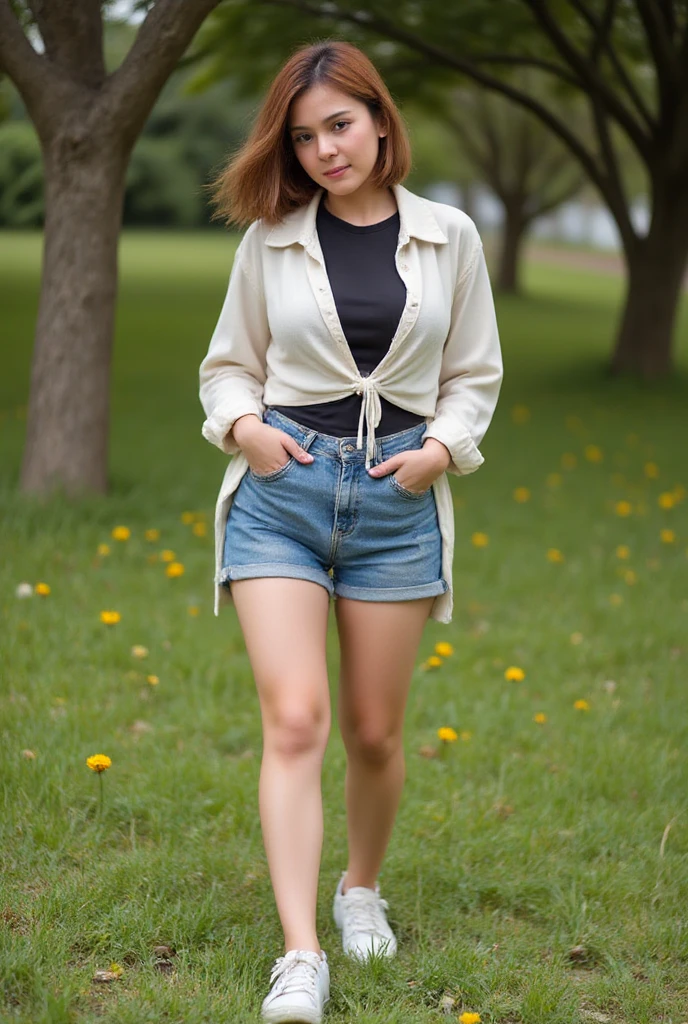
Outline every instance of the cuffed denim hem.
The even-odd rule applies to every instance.
[[[255,563],[236,566],[229,566],[222,569],[217,581],[220,585],[228,587],[230,582],[245,579],[265,577],[282,577],[308,580],[319,584],[325,588],[331,597],[335,591],[332,580],[329,575],[299,564],[281,563]]]
[[[388,601],[392,602],[409,600],[427,597],[435,597],[445,593],[450,588],[443,578],[434,582],[410,587],[392,588],[362,588],[339,583],[335,583],[335,598],[339,596],[349,598],[366,601]]]

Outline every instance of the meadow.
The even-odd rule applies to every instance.
[[[466,479],[451,478],[456,513],[455,610],[452,624],[428,622],[413,681],[405,729],[407,784],[380,881],[400,947],[394,961],[359,965],[344,957],[331,913],[333,891],[347,860],[343,802],[344,750],[336,725],[337,635],[332,613],[327,644],[334,722],[323,770],[324,834],[317,933],[330,961],[332,992],[325,1020],[369,1024],[480,1020],[486,1024],[684,1024],[688,1019],[688,864],[686,667],[688,663],[688,308],[685,294],[678,324],[678,370],[671,381],[645,385],[607,378],[604,371],[622,295],[621,279],[532,262],[524,270],[527,297],[497,299],[506,373],[497,412],[481,448],[486,463]],[[40,238],[30,234],[0,234],[0,305],[4,338],[0,358],[0,739],[2,876],[0,880],[0,1021],[21,1024],[195,1024],[256,1021],[273,960],[284,952],[256,810],[262,736],[255,688],[234,609],[212,616],[212,510],[226,458],[202,438],[196,376],[224,296],[235,240],[214,234],[124,234],[112,395],[111,492],[107,498],[38,500],[17,494],[40,266]],[[93,754],[109,755],[112,767],[97,775],[85,762]]]

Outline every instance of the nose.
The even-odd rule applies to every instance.
[[[336,151],[336,147],[333,140],[327,136],[318,140],[318,154],[321,159],[329,159]]]

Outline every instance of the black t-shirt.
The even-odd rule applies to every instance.
[[[399,212],[376,224],[361,226],[353,225],[329,213],[321,199],[316,216],[316,226],[341,326],[359,371],[364,377],[372,372],[388,351],[406,302],[406,288],[396,269],[395,259],[400,223]],[[340,437],[357,435],[363,395],[352,394],[342,399],[319,404],[271,407],[307,427],[323,433]],[[407,429],[425,421],[424,417],[398,407],[380,395],[382,418],[375,432],[378,438]]]

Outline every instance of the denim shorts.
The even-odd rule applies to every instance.
[[[441,572],[442,543],[433,487],[417,493],[404,488],[391,473],[374,479],[365,468],[365,447],[356,449],[356,437],[336,437],[309,428],[267,406],[262,421],[289,434],[315,458],[306,465],[291,455],[285,465],[266,475],[256,474],[249,466],[234,494],[226,525],[220,582],[227,587],[231,581],[260,577],[289,577],[319,582],[331,595],[370,601],[400,601],[440,595],[450,589]],[[421,449],[425,422],[406,430],[376,439],[373,466],[404,450]]]

